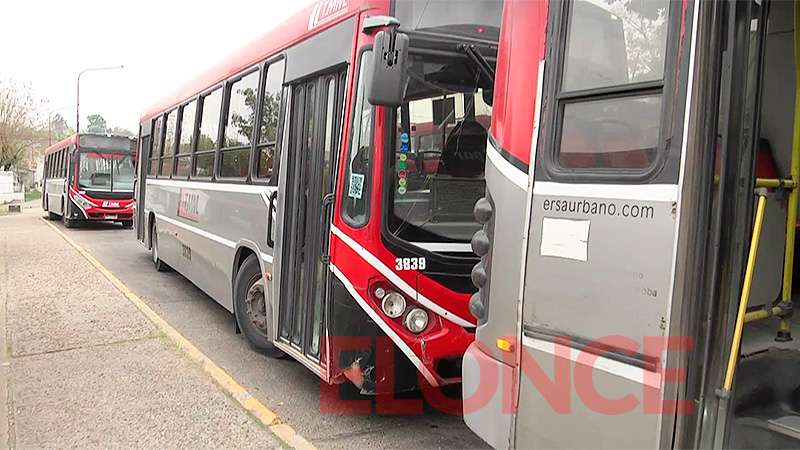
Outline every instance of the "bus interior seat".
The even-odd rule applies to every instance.
[[[446,139],[444,148],[438,162],[437,173],[462,178],[476,178],[483,174],[485,165],[486,147],[486,142],[488,138],[488,131],[479,122],[471,120],[463,120],[453,128]]]

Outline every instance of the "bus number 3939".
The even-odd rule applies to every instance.
[[[395,258],[395,268],[397,271],[416,270],[420,271],[425,270],[426,266],[426,258],[424,257],[410,258]]]

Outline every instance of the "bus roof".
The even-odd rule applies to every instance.
[[[78,134],[73,134],[58,142],[47,147],[44,154],[48,154],[61,149],[69,145],[76,143],[78,138]]]
[[[109,141],[113,143],[118,143],[124,140],[130,143],[134,142],[135,138],[130,136],[107,134],[83,133],[77,134],[77,133],[67,137],[56,143],[46,148],[45,154],[49,154],[62,149],[68,146],[79,142],[79,137],[82,146],[86,146],[87,142],[84,138],[90,138],[89,147],[97,147],[97,144],[104,141],[107,145]],[[110,147],[116,149],[115,144]]]
[[[192,97],[232,76],[297,43],[353,16],[367,6],[369,0],[320,0],[310,5],[263,34],[251,42],[226,57],[147,108],[140,116],[141,123],[164,111]]]

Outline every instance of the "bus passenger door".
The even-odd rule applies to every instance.
[[[134,205],[134,224],[136,237],[139,241],[144,242],[146,238],[145,230],[146,224],[146,216],[142,208],[145,204],[145,193],[146,185],[147,167],[150,161],[150,144],[151,140],[150,129],[150,120],[141,125],[137,151],[135,180]]]
[[[283,225],[282,229],[281,274],[278,297],[279,301],[278,347],[293,354],[308,365],[325,365],[320,339],[325,335],[326,301],[329,290],[328,248],[338,150],[341,140],[341,130],[344,95],[345,68],[308,79],[291,86],[291,121],[287,148],[289,153],[281,176],[286,176]]]

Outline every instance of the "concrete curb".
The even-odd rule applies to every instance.
[[[54,225],[43,218],[39,219],[53,230],[75,249],[122,293],[135,306],[187,355],[191,359],[200,364],[216,383],[238,403],[256,420],[264,426],[284,444],[292,449],[301,450],[316,450],[316,447],[294,431],[292,427],[286,424],[271,410],[253,396],[231,376],[217,365],[163,319],[142,300],[98,261],[78,244]]]

